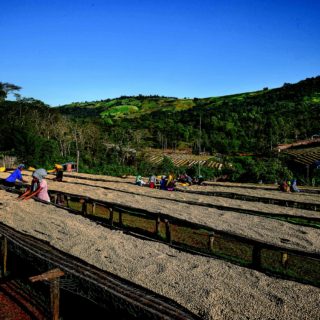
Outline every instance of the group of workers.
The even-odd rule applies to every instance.
[[[47,182],[45,178],[48,174],[46,170],[42,168],[33,171],[32,176],[32,180],[31,184],[23,194],[18,197],[19,200],[27,200],[35,196],[39,199],[45,201],[50,202],[50,198],[48,192],[48,187]],[[4,180],[3,185],[10,187],[14,187],[17,179],[23,183],[27,183],[27,180],[23,179],[22,175],[22,171],[26,166],[23,164],[19,164],[17,168]],[[61,165],[56,164],[55,169],[51,170],[51,173],[55,173],[56,177],[52,180],[62,182],[63,176],[63,169]]]
[[[300,192],[300,191],[297,186],[297,180],[295,179],[291,179],[293,180],[288,179],[283,181],[279,184],[279,190],[283,192]]]
[[[167,177],[166,175],[160,176],[156,176],[153,174],[150,176],[148,182],[144,181],[141,175],[137,175],[136,177],[135,184],[139,186],[148,186],[151,188],[159,188],[160,190],[164,190],[173,191],[175,187],[177,182],[184,186],[195,184],[201,184],[204,180],[202,176],[196,177],[193,180],[187,173],[181,174],[176,180],[173,173],[170,173]]]
[[[173,191],[178,181],[183,186],[195,184],[200,184],[204,181],[202,175],[193,179],[186,173],[182,174],[175,180],[173,173],[171,173],[167,176],[156,176],[152,173],[147,183],[143,180],[141,175],[137,175],[136,178],[135,184],[139,186],[147,185],[151,188],[158,188],[161,190]],[[42,200],[50,202],[50,198],[48,192],[48,187],[45,178],[48,174],[46,170],[42,168],[35,170],[32,174],[32,179],[31,186],[27,188],[26,192],[19,196],[18,199],[23,200],[27,200],[35,196]],[[16,179],[24,183],[28,183],[22,176],[22,171],[25,167],[24,164],[19,164],[15,170],[4,180],[3,184],[6,186],[11,187],[15,186]],[[297,179],[288,180],[290,179],[282,181],[279,185],[279,190],[283,192],[300,192],[297,186]],[[63,167],[57,163],[54,169],[48,172],[57,174],[53,181],[62,182],[63,176]]]

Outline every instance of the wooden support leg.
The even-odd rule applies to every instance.
[[[3,237],[1,241],[1,259],[0,257],[1,265],[1,278],[5,277],[7,274],[7,242],[7,238],[5,237]]]
[[[110,210],[110,215],[109,222],[110,226],[113,226],[113,208],[108,209]]]
[[[119,212],[119,224],[121,228],[123,225],[123,214],[121,210]]]
[[[59,315],[60,293],[60,277],[64,275],[64,272],[59,269],[54,269],[42,274],[28,278],[31,282],[44,281],[50,281],[50,291],[51,311],[50,309],[51,315],[51,319],[54,320],[59,320]]]
[[[172,238],[171,229],[170,223],[166,218],[165,222],[166,228],[166,235],[167,241],[171,246],[172,242]]]
[[[256,270],[260,270],[261,268],[261,248],[259,246],[255,246],[253,247],[252,256],[252,267],[256,269]]]
[[[286,268],[288,263],[288,254],[286,253],[281,253],[281,260],[282,266]]]
[[[160,218],[159,215],[156,219],[155,229],[155,233],[157,237],[160,236]]]
[[[58,194],[58,204],[63,205],[64,205],[65,201],[64,199],[65,199],[64,195],[62,194]]]
[[[59,320],[59,313],[60,295],[60,281],[58,277],[50,282],[50,290],[51,308],[51,312],[52,320]]]
[[[209,236],[208,243],[208,248],[209,252],[212,252],[213,250],[213,245],[215,238],[214,232],[213,234],[212,232]]]
[[[87,215],[87,204],[85,199],[81,199],[80,202],[81,204],[82,202],[82,208],[81,210],[83,215]]]

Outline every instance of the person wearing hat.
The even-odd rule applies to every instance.
[[[63,178],[63,166],[59,164],[55,164],[55,168],[54,171],[56,174],[56,178],[52,179],[55,181],[62,182]]]
[[[27,183],[27,181],[22,178],[22,173],[21,173],[24,167],[25,167],[24,164],[19,164],[17,168],[5,179],[4,184],[5,186],[14,187],[15,185],[15,181],[18,180],[22,182]]]

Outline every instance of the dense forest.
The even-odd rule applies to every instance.
[[[267,176],[258,173],[264,171],[274,172],[272,176],[264,179],[271,180],[277,175],[289,175],[282,159],[276,158],[272,150],[277,144],[292,142],[301,139],[305,139],[320,133],[320,77],[306,79],[295,84],[285,83],[281,88],[271,89],[265,88],[259,91],[226,96],[199,99],[147,96],[122,97],[91,102],[73,103],[69,105],[53,108],[38,100],[30,98],[22,98],[16,93],[16,101],[6,101],[7,93],[19,91],[20,87],[6,83],[0,83],[0,133],[2,138],[0,144],[0,155],[11,154],[30,165],[52,167],[55,162],[74,161],[78,150],[81,155],[81,167],[84,171],[123,174],[140,172],[144,174],[156,169],[138,157],[133,160],[127,150],[134,149],[142,154],[147,147],[178,150],[189,149],[195,153],[206,152],[213,155],[218,155],[222,161],[234,162],[233,168],[240,168],[231,174],[233,181],[247,176],[247,180],[254,180]],[[239,159],[242,154],[250,154],[250,157]],[[211,176],[217,173],[206,173]]]

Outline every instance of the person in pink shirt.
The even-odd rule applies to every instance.
[[[17,199],[26,200],[27,200],[35,196],[39,199],[43,200],[44,201],[50,202],[50,198],[48,193],[48,189],[47,182],[44,178],[47,174],[46,170],[44,169],[37,169],[32,175],[33,179],[31,184],[31,188],[27,190],[24,194],[23,194]]]

